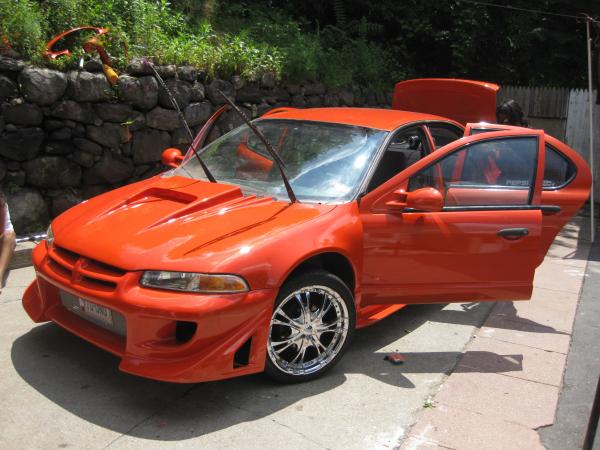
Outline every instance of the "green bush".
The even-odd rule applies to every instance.
[[[0,0],[0,47],[4,46],[8,43],[13,49],[28,57],[40,51],[40,44],[43,34],[42,26],[45,20],[44,14],[36,1],[24,0]]]
[[[272,7],[270,3],[259,3],[248,6],[243,2],[201,2],[194,0],[179,0],[176,8],[165,0],[0,0],[0,38],[5,37],[16,50],[36,63],[49,65],[61,69],[73,67],[84,53],[80,45],[92,34],[84,31],[66,45],[73,50],[73,55],[46,62],[42,56],[43,44],[50,38],[67,29],[86,25],[111,28],[103,42],[117,68],[124,69],[131,57],[148,57],[161,64],[189,64],[206,70],[210,75],[227,78],[237,73],[251,80],[259,79],[263,73],[272,73],[278,78],[295,82],[320,80],[331,86],[348,86],[355,84],[370,86],[381,86],[390,83],[393,63],[387,50],[368,41],[364,29],[359,28],[359,37],[351,36],[349,31],[329,26],[323,32],[311,33],[307,24],[284,10]]]
[[[319,41],[316,37],[308,35],[301,35],[299,34],[296,39],[290,42],[284,49],[283,72],[290,81],[297,82],[308,80],[317,80],[320,74],[319,72],[322,61],[323,50]]]

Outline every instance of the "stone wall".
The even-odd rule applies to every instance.
[[[43,230],[51,218],[83,200],[119,186],[149,177],[165,169],[159,162],[162,151],[170,146],[186,149],[190,141],[167,95],[146,67],[138,61],[132,61],[128,68],[128,74],[121,74],[117,86],[110,86],[101,71],[101,65],[93,61],[86,63],[85,70],[64,72],[30,66],[25,62],[0,56],[0,181],[8,202],[13,223],[18,234]],[[189,66],[179,67],[170,65],[157,67],[180,106],[190,127],[196,132],[224,101],[217,92],[217,88],[234,98],[249,116],[256,117],[274,107],[366,106],[387,107],[391,104],[391,93],[360,89],[328,89],[321,83],[309,83],[301,85],[278,84],[273,77],[265,76],[258,82],[250,83],[236,76],[229,80],[208,79],[205,73]],[[231,111],[223,115],[212,135],[212,139],[240,124],[238,117]]]

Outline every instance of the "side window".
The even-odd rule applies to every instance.
[[[408,191],[412,191],[424,187],[433,187],[442,192],[446,206],[524,205],[529,203],[537,164],[537,140],[534,136],[523,138],[505,138],[479,142],[460,149],[445,157],[437,163],[426,168],[413,176],[409,181]]]
[[[381,158],[369,184],[368,191],[371,191],[428,154],[430,150],[426,136],[423,130],[419,126],[397,132],[393,137]]]
[[[575,167],[572,162],[552,147],[547,145],[546,145],[543,190],[549,190],[558,189],[568,183],[575,176]]]
[[[428,124],[428,128],[433,139],[435,144],[435,148],[439,148],[448,144],[454,141],[463,137],[463,130],[450,124]]]

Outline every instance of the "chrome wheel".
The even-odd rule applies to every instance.
[[[349,322],[348,308],[339,293],[328,287],[320,285],[312,285],[300,288],[287,295],[276,307],[271,319],[268,352],[271,361],[281,371],[290,375],[307,375],[315,373],[326,367],[336,357],[346,340],[349,328]]]

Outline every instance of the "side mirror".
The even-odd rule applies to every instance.
[[[430,187],[426,187],[407,193],[406,204],[406,208],[410,208],[419,211],[433,212],[442,211],[444,202],[442,194],[437,189]]]
[[[168,148],[163,151],[161,158],[162,163],[168,167],[177,168],[182,162],[184,158],[180,150],[176,148]]]

